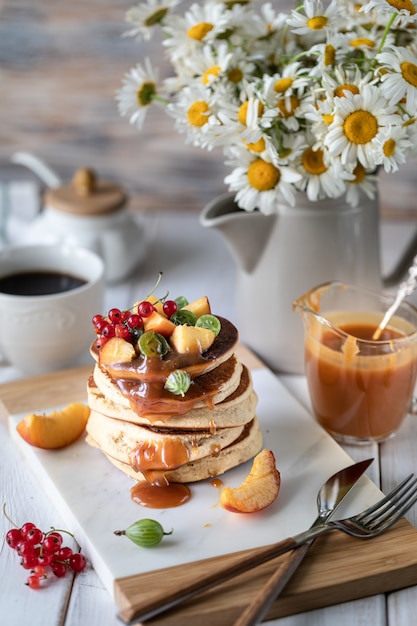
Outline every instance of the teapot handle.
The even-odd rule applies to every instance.
[[[34,173],[50,188],[56,188],[61,185],[61,181],[57,174],[43,161],[31,153],[25,152],[16,152],[11,157],[11,162],[17,164],[25,166]]]

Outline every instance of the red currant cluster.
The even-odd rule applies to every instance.
[[[53,530],[44,533],[31,522],[26,522],[22,527],[10,529],[6,535],[6,541],[9,546],[16,551],[21,560],[21,564],[23,568],[31,571],[26,583],[31,589],[39,589],[42,580],[47,578],[48,567],[56,577],[63,577],[68,570],[75,572],[82,572],[86,565],[86,559],[81,553],[75,552],[69,547],[63,546],[63,538],[60,532]]]
[[[93,316],[92,321],[95,331],[98,336],[95,345],[99,350],[112,336],[120,337],[133,344],[136,342],[143,331],[144,323],[144,319],[150,317],[155,310],[155,306],[149,300],[144,300],[137,305],[137,313],[132,313],[131,310],[122,311],[116,307],[109,310],[107,316],[98,314]],[[164,314],[169,318],[177,311],[178,307],[177,303],[173,300],[165,300],[162,304]]]

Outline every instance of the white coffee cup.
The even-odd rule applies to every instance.
[[[82,248],[53,245],[31,245],[6,248],[0,251],[0,356],[24,374],[37,374],[65,368],[79,363],[84,355],[88,355],[89,347],[94,337],[91,319],[94,314],[102,312],[104,297],[104,263],[97,254]],[[24,295],[5,293],[6,286],[1,281],[7,276],[14,275],[13,285],[16,284],[18,274],[33,273],[29,281],[33,281],[34,272],[42,272],[67,275],[81,280],[82,284],[69,290],[59,291],[45,295]]]

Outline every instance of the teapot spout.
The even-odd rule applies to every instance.
[[[230,194],[225,194],[211,201],[203,210],[200,216],[200,224],[206,228],[213,228],[219,231],[225,239],[231,253],[238,266],[248,274],[254,270],[260,259],[273,230],[278,215],[266,216],[258,212],[248,212],[239,208]]]

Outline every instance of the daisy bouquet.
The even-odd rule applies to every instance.
[[[120,113],[140,129],[150,108],[155,105],[164,106],[187,142],[208,150],[220,148],[230,172],[224,180],[240,208],[251,211],[256,208],[267,215],[276,211],[277,200],[294,205],[297,193],[304,193],[313,201],[344,196],[351,205],[358,204],[361,192],[372,198],[376,195],[377,169],[393,172],[417,153],[417,3],[410,0],[306,0],[298,2],[287,12],[280,11],[278,2],[223,1],[207,0],[201,4],[189,4],[183,13],[179,13],[180,0],[146,0],[127,11],[126,19],[130,26],[125,35],[150,40],[156,28],[163,32],[162,44],[173,72],[161,81],[149,57],[144,58],[126,74],[116,96]]]

